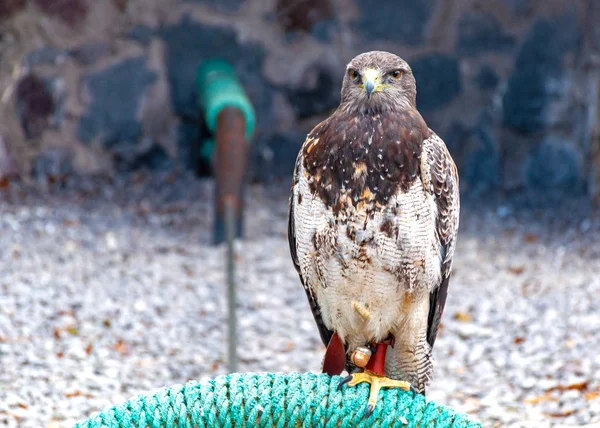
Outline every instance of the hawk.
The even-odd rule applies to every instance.
[[[432,351],[446,300],[459,222],[459,185],[457,169],[442,139],[429,129],[416,107],[416,82],[408,63],[391,52],[374,51],[358,55],[348,64],[342,86],[340,105],[332,115],[316,126],[308,136],[297,158],[289,206],[289,241],[292,258],[303,285],[322,339],[327,348],[322,369],[331,375],[341,373],[345,367],[350,374],[339,384],[351,386],[368,381],[371,389],[366,415],[373,411],[380,387],[398,387],[424,393],[432,373]]]

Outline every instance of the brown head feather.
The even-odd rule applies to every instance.
[[[342,86],[340,108],[351,110],[365,110],[369,112],[382,112],[397,106],[416,108],[416,83],[411,69],[407,62],[395,54],[381,51],[371,51],[357,56],[348,64]],[[365,71],[369,69],[374,69],[379,71],[381,83],[385,85],[385,90],[375,93],[368,99],[362,87]],[[398,79],[393,78],[391,74],[398,70],[402,76]],[[350,71],[355,71],[358,75],[357,79],[352,78]]]

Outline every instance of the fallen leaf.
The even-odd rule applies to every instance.
[[[540,293],[542,289],[542,285],[540,281],[534,278],[530,278],[525,280],[521,286],[521,294],[524,296],[531,296]]]
[[[572,339],[567,339],[565,342],[565,346],[570,349],[573,349],[576,345],[576,341]]]
[[[528,404],[538,404],[545,401],[558,401],[558,398],[557,398],[553,396],[548,392],[538,396],[526,398],[524,401]]]
[[[595,399],[600,395],[600,391],[594,391],[592,392],[586,392],[584,395],[585,400],[587,401],[591,401]]]
[[[516,267],[509,267],[509,272],[515,275],[519,275],[525,272],[525,267],[523,266],[520,266]]]
[[[518,336],[516,336],[513,341],[515,345],[516,344],[520,344],[524,342],[525,342],[526,339],[522,337]]]
[[[76,336],[77,335],[79,334],[79,331],[77,327],[75,326],[70,326],[66,328],[66,331],[72,335]]]
[[[537,234],[531,233],[527,233],[524,237],[524,241],[527,243],[533,243],[537,242],[539,238]]]
[[[468,313],[459,311],[454,314],[454,318],[459,321],[464,322],[471,322],[472,320],[472,316]]]
[[[92,398],[95,396],[94,395],[87,393],[85,393],[79,390],[76,390],[72,392],[65,392],[65,397],[70,398],[82,396],[85,397]]]
[[[172,184],[177,181],[177,177],[178,178],[176,173],[171,173],[166,179],[166,181],[171,184]]]
[[[575,413],[577,411],[574,409],[567,409],[567,410],[560,412],[550,413],[546,413],[546,412],[543,414],[549,417],[553,417],[557,418],[562,417],[566,417],[571,415]]]
[[[128,0],[113,0],[114,5],[116,6],[121,13],[125,12],[125,11],[127,8]]]
[[[91,354],[93,347],[93,345],[92,344],[88,344],[85,349],[86,354],[89,355]]]
[[[123,355],[127,354],[128,350],[127,347],[122,339],[119,339],[115,345],[114,345],[113,349]]]
[[[190,266],[186,264],[182,264],[182,268],[185,273],[188,277],[194,277],[195,275],[196,274],[194,269]]]
[[[558,385],[553,387],[546,390],[546,392],[557,391],[577,390],[581,391],[587,388],[589,383],[586,379],[585,381],[575,383],[566,385]]]
[[[140,172],[141,173],[137,173],[133,176],[133,180],[132,181],[137,184],[141,183],[145,180],[145,176],[144,174]]]

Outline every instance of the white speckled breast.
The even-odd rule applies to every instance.
[[[428,303],[431,287],[441,282],[440,249],[435,230],[435,204],[432,197],[426,194],[420,179],[415,180],[406,193],[399,190],[386,206],[380,206],[369,215],[366,207],[356,209],[352,204],[336,215],[310,189],[309,181],[299,161],[298,181],[293,190],[298,260],[302,274],[321,306],[324,322],[330,329],[335,330],[350,348],[375,340],[380,341],[404,324],[415,322],[423,324],[419,331],[427,328]],[[353,307],[353,301],[359,302],[370,314],[368,320]],[[414,304],[423,300],[427,304]]]

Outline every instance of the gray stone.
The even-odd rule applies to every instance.
[[[550,104],[561,99],[564,95],[566,85],[564,68],[562,62],[562,56],[567,52],[574,49],[581,40],[576,18],[570,15],[565,15],[559,19],[551,20],[540,19],[531,28],[518,54],[513,72],[508,81],[508,88],[503,98],[503,122],[505,126],[519,131],[523,133],[532,133],[546,129],[550,124],[547,112]]]
[[[332,35],[338,27],[338,23],[336,19],[332,18],[315,23],[312,29],[312,35],[319,41],[325,43],[329,43],[332,39]]]
[[[500,171],[500,156],[498,147],[498,143],[494,135],[490,117],[484,114],[473,131],[473,135],[476,145],[474,150],[467,156],[465,165],[463,169],[465,181],[468,183],[470,194],[480,194],[497,189],[500,183],[501,176]]]
[[[277,0],[273,12],[266,17],[269,21],[274,22],[286,32],[286,40],[289,42],[303,34],[310,33],[318,40],[325,42],[329,41],[331,36],[331,26],[335,23],[334,10],[335,8],[331,0],[298,0],[291,2],[287,0]]]
[[[195,172],[198,176],[203,177],[212,176],[213,172],[213,156],[215,140],[208,129],[204,121],[200,120],[199,122],[195,122],[183,121],[178,124],[177,131],[177,141],[178,149],[177,160],[184,168]]]
[[[456,44],[457,53],[467,56],[474,56],[484,52],[492,51],[499,52],[509,51],[515,46],[515,38],[511,35],[505,33],[498,18],[490,13],[475,12],[465,14],[460,20],[458,26],[458,38]]]
[[[465,144],[471,136],[471,131],[460,122],[456,121],[451,123],[447,130],[444,132],[439,134],[443,139],[449,151],[455,160],[458,166],[461,167],[461,160],[464,155]]]
[[[581,174],[582,162],[581,158],[577,151],[576,147],[571,141],[564,141],[556,137],[549,136],[545,138],[541,143],[532,149],[525,165],[526,169],[527,184],[529,189],[534,192],[561,195],[567,194],[572,195],[580,194],[583,189],[582,177]]]
[[[340,99],[340,81],[339,76],[335,75],[330,71],[318,66],[310,67],[310,72],[315,72],[317,75],[314,87],[290,87],[282,88],[297,117],[303,119],[319,115],[328,114],[339,105]]]
[[[23,61],[24,65],[31,67],[46,65],[54,65],[58,63],[66,56],[66,52],[51,46],[44,46],[44,47],[34,51],[30,52],[24,56]]]
[[[55,103],[51,93],[43,80],[35,74],[31,73],[21,78],[17,84],[16,93],[16,107],[21,123],[22,128],[27,138],[39,137],[48,126],[51,117],[55,111]]]
[[[244,1],[245,0],[184,0],[184,2],[189,3],[200,3],[207,4],[215,10],[222,12],[234,12],[238,10]]]
[[[96,42],[94,43],[88,43],[80,46],[71,50],[69,53],[73,58],[83,66],[87,66],[95,64],[99,59],[111,53],[111,45],[106,42]]]
[[[161,145],[155,143],[147,150],[140,154],[138,154],[132,162],[123,166],[130,170],[135,170],[143,168],[153,170],[164,170],[172,168],[173,163],[166,151]]]
[[[268,119],[270,111],[272,93],[261,72],[264,55],[264,51],[262,47],[256,44],[239,44],[234,30],[224,27],[207,25],[192,21],[189,16],[185,16],[179,23],[161,28],[157,33],[167,43],[167,66],[173,106],[176,113],[187,118],[199,118],[200,112],[196,99],[195,80],[197,69],[203,60],[217,57],[230,61],[239,72],[239,77],[256,109],[258,115],[263,119]]]
[[[52,17],[55,17],[62,21],[70,27],[74,28],[83,23],[88,13],[89,9],[88,4],[83,0],[34,0],[35,5],[44,13]]]
[[[6,139],[0,134],[0,180],[3,180],[11,178],[17,178],[19,175],[19,171],[12,154],[7,143]]]
[[[438,109],[452,101],[461,90],[461,83],[458,62],[456,58],[436,53],[423,57],[412,62],[412,69],[415,77],[418,90],[417,95],[417,105],[418,109],[424,111]]]
[[[330,43],[332,40],[332,35],[337,27],[337,22],[333,19],[329,19],[324,21],[316,22],[312,27],[310,33],[314,38],[320,42],[325,43]],[[285,36],[285,42],[289,44],[296,42],[302,39],[306,32],[302,31],[286,31]]]
[[[56,148],[39,153],[35,159],[33,166],[32,175],[38,180],[44,180],[49,179],[56,180],[60,180],[74,172],[72,161],[73,161],[73,154],[70,149]]]
[[[156,79],[156,74],[147,68],[145,58],[141,57],[127,59],[120,63],[98,72],[91,73],[85,76],[82,83],[91,96],[91,102],[85,114],[81,117],[78,129],[78,137],[84,141],[91,141],[97,138],[108,147],[123,141],[130,142],[136,142],[143,129],[137,117],[143,96],[148,85],[152,84]]]
[[[26,0],[3,0],[0,4],[0,22],[6,20],[7,20],[13,16],[18,13],[26,7]]]
[[[299,151],[306,138],[306,134],[299,131],[292,131],[284,133],[278,133],[273,135],[263,144],[255,148],[252,157],[252,175],[255,180],[262,182],[269,182],[273,180],[291,176],[294,169],[296,159]]]
[[[500,78],[492,67],[488,64],[484,64],[481,68],[475,80],[478,86],[482,90],[491,90],[496,88],[500,80]]]
[[[154,35],[154,30],[150,27],[145,25],[139,24],[134,26],[132,30],[127,34],[128,37],[138,42],[144,46],[148,46],[150,43]]]
[[[510,6],[514,16],[525,16],[530,13],[535,5],[533,0],[507,0],[507,2]]]
[[[358,20],[353,24],[356,30],[368,39],[386,39],[396,42],[400,41],[409,45],[418,45],[423,43],[425,39],[425,31],[435,5],[436,0],[381,0],[375,4],[370,0],[356,0],[360,11]]]
[[[195,171],[198,167],[200,160],[200,148],[203,137],[202,136],[202,130],[199,123],[182,121],[178,126],[177,131],[178,160],[185,168]]]
[[[54,128],[58,128],[64,120],[65,114],[65,107],[68,95],[67,90],[67,84],[62,76],[56,76],[58,77],[44,79],[44,84],[51,94],[54,104],[54,112],[49,118],[49,125]]]

